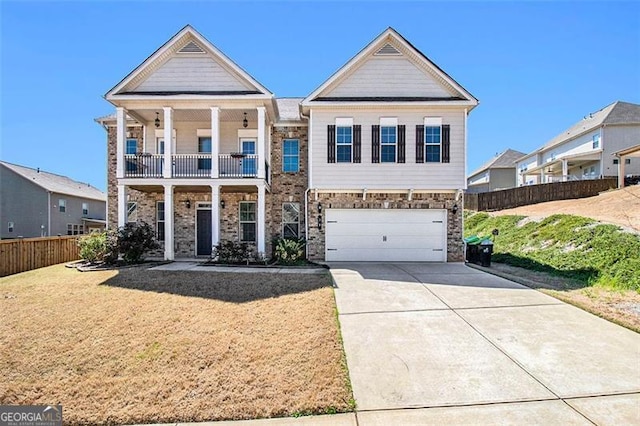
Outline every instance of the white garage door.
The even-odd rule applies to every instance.
[[[446,210],[359,209],[326,209],[325,256],[326,261],[446,261]]]

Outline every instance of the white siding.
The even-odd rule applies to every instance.
[[[209,56],[185,56],[183,57],[174,57],[170,59],[135,88],[134,91],[174,91],[179,90],[196,91],[214,91],[255,90]]]
[[[211,122],[175,122],[176,136],[176,154],[194,154],[198,152],[198,142],[197,129],[211,129]],[[220,125],[220,146],[219,153],[223,154],[240,151],[237,129],[241,128],[241,123],[231,122],[222,122]],[[156,153],[156,146],[155,127],[151,126],[147,126],[147,135],[146,139],[147,143],[146,152],[152,153]]]
[[[543,160],[543,164],[545,164],[554,158],[559,159],[568,155],[572,155],[586,153],[599,150],[603,147],[600,143],[599,148],[593,149],[593,136],[600,133],[601,129],[597,129],[570,141],[544,151],[542,154]]]
[[[539,179],[539,171],[535,174],[528,174],[527,175],[525,171],[524,178],[521,172],[524,169],[530,170],[538,165],[538,155],[533,155],[521,161],[516,164],[516,186],[525,185],[529,183],[534,184],[538,183]]]
[[[464,110],[437,110],[430,107],[423,110],[394,110],[374,109],[368,110],[360,109],[349,111],[331,111],[313,110],[313,122],[310,131],[312,135],[312,187],[322,189],[399,189],[418,188],[440,190],[460,189],[465,187]],[[443,124],[450,124],[450,163],[415,163],[415,125],[422,125],[424,116],[443,117]],[[362,160],[361,164],[347,163],[327,163],[327,125],[335,123],[335,117],[353,117],[355,124],[360,124],[362,131]],[[406,125],[406,163],[371,163],[371,125],[379,123],[381,117],[397,116],[399,125]]]
[[[409,60],[403,57],[371,57],[361,66],[336,87],[321,96],[334,97],[357,96],[395,96],[450,97],[451,95],[434,77],[421,70]]]

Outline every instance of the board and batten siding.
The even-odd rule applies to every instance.
[[[388,96],[409,97],[449,97],[453,95],[446,91],[434,77],[421,70],[409,60],[403,57],[372,57],[360,67],[336,86],[322,96],[331,97],[348,97],[369,96],[384,97]]]
[[[242,91],[255,89],[242,81],[209,56],[186,56],[182,57],[174,57],[170,59],[133,90],[137,92],[162,91]]]
[[[320,189],[357,189],[361,188],[378,189],[421,189],[448,190],[464,188],[466,183],[465,168],[464,126],[465,122],[464,110],[454,109],[447,110],[426,108],[422,110],[395,110],[370,109],[346,110],[342,112],[317,110],[312,110],[312,160],[312,187]],[[416,163],[415,152],[416,125],[424,124],[424,117],[442,117],[442,123],[450,125],[450,163]],[[371,126],[379,124],[381,117],[397,117],[399,125],[406,125],[406,163],[372,163]],[[353,125],[361,125],[361,163],[327,163],[328,152],[327,126],[335,123],[336,117],[353,117]]]

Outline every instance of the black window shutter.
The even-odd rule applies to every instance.
[[[416,163],[424,163],[424,153],[425,149],[424,134],[424,125],[416,125]]]
[[[442,163],[450,163],[450,125],[442,125]]]
[[[380,125],[372,125],[372,163],[380,163]]]
[[[336,163],[336,125],[328,125],[327,139],[328,141],[327,152],[328,156],[327,159],[328,163]]]
[[[361,163],[361,125],[354,125],[353,128],[353,163]]]
[[[398,125],[397,132],[398,132],[397,151],[397,163],[405,163],[405,145],[406,147],[405,138],[405,125]]]

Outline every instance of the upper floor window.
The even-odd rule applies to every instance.
[[[352,161],[352,146],[353,142],[352,133],[352,126],[336,126],[336,158],[337,162],[347,162],[347,163]]]
[[[593,136],[592,141],[592,149],[598,149],[600,146],[600,134],[597,134]]]
[[[137,140],[135,139],[127,139],[126,142],[126,154],[137,154]]]
[[[59,212],[63,212],[62,213],[66,212],[66,200],[64,199],[59,199],[58,205],[59,209]]]
[[[82,215],[86,217],[89,213],[89,210],[88,203],[84,202],[82,204]]]
[[[198,137],[198,154],[211,154],[212,150],[212,142],[211,137]],[[198,162],[198,170],[211,170],[211,158],[199,158],[197,162]]]
[[[299,140],[295,139],[286,139],[283,141],[282,152],[282,162],[283,172],[297,173],[299,170]]]
[[[387,162],[392,163],[396,163],[397,131],[397,118],[381,118],[380,123],[380,159],[383,163]]]
[[[441,125],[425,125],[425,162],[440,162],[441,158],[440,154],[441,152]]]

